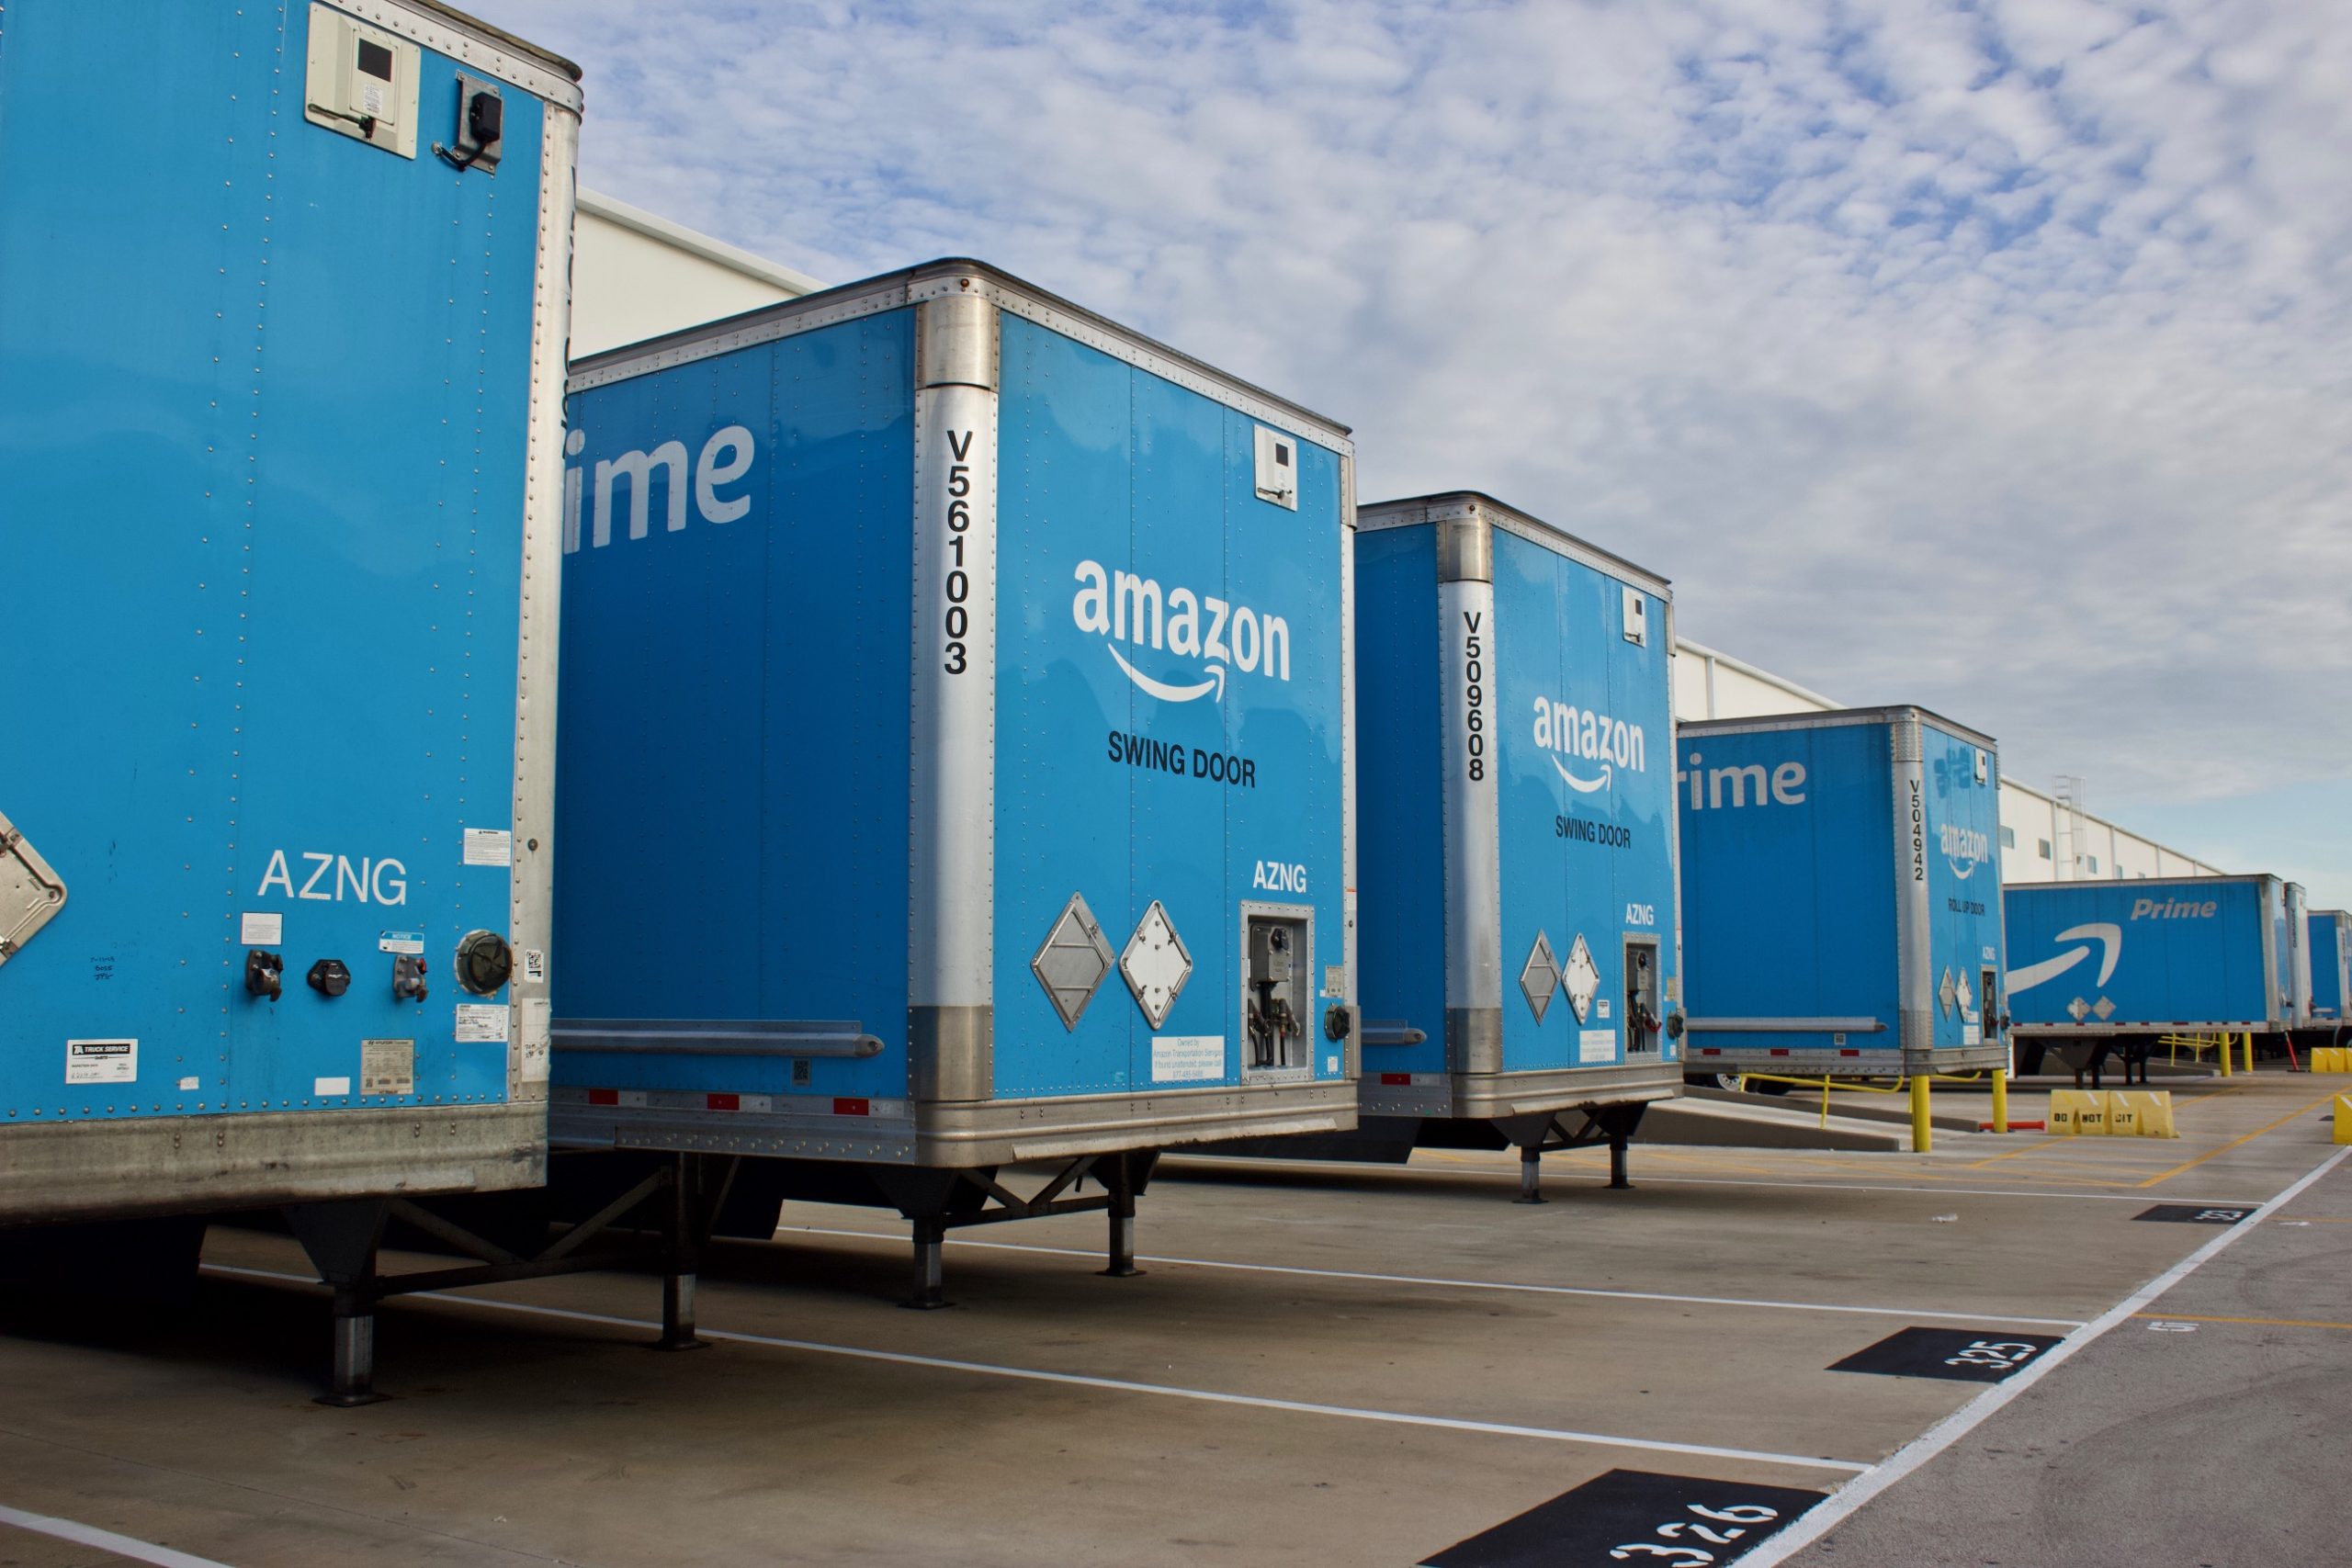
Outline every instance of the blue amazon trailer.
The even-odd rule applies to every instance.
[[[522,1189],[543,1179],[562,382],[579,87],[568,62],[422,0],[279,6],[9,0],[0,25],[0,544],[9,593],[0,658],[11,673],[0,795],[0,1223],[21,1247],[124,1236],[130,1217],[201,1239],[179,1216],[282,1204],[337,1291],[337,1388],[365,1386],[374,1247],[389,1200]],[[106,104],[107,84],[138,84],[136,113]]]
[[[2078,1071],[2103,1046],[2141,1043],[2163,1033],[2240,1032],[2283,1036],[2310,1013],[2307,985],[2299,989],[2298,971],[2309,976],[2307,934],[2299,907],[2301,889],[2273,875],[2253,874],[2009,885],[2003,892],[2015,966],[2006,978],[2020,1048],[2054,1049]]]
[[[1819,1078],[1908,1077],[1917,1085],[1934,1074],[2008,1068],[2002,988],[2003,915],[1998,879],[1998,756],[1992,738],[1913,705],[1683,723],[1678,754],[1689,1032],[1687,1065],[1694,1074],[1727,1079],[1748,1074]]]
[[[2352,916],[2342,910],[2314,910],[2308,915],[2307,932],[2312,976],[2311,997],[2311,1026],[2333,1032],[2346,1021],[2346,998],[2352,996]]]
[[[724,1197],[711,1225],[766,1236],[785,1196],[881,1203],[915,1223],[918,1304],[937,1303],[944,1228],[1077,1208],[1109,1210],[1114,1270],[1131,1269],[1133,1201],[1158,1149],[1235,1135],[1337,1131],[1355,1122],[1351,446],[1344,428],[988,266],[955,259],[850,285],[597,356],[573,367],[566,575],[553,1127],[560,1146],[557,1184],[583,1207],[662,1158],[699,1162],[683,1179]],[[1058,1162],[1045,1188],[1021,1198],[997,1174],[1018,1161]]]
[[[1369,505],[1359,513],[1357,671],[1363,728],[1359,757],[1364,829],[1361,863],[1365,1052],[1360,1145],[1520,1147],[1522,1200],[1536,1201],[1541,1153],[1602,1142],[1612,1149],[1613,1185],[1625,1186],[1624,1148],[1646,1104],[1679,1094],[1679,982],[1671,699],[1672,595],[1666,581],[1486,495],[1464,491]]]

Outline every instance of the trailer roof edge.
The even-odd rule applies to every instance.
[[[1351,459],[1354,457],[1351,427],[982,261],[965,257],[945,257],[827,288],[585,356],[571,367],[571,390],[582,390],[965,290],[978,279],[984,295],[1012,313],[1118,356],[1136,367],[1218,399],[1270,423],[1283,424]]]
[[[1670,579],[1484,491],[1465,489],[1362,503],[1358,506],[1358,527],[1365,532],[1431,523],[1457,515],[1491,509],[1494,520],[1510,531],[1645,588],[1670,603],[1673,596]]]
[[[1999,742],[1990,735],[1917,705],[1900,704],[1823,710],[1800,710],[1785,713],[1679,721],[1678,733],[1738,733],[1746,730],[1883,723],[1908,718],[1933,725],[1964,740],[1997,751]]]

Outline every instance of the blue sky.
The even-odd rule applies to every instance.
[[[2352,6],[2266,0],[2108,5],[2090,0],[1679,3],[866,6],[474,0],[484,17],[582,61],[589,103],[581,163],[586,183],[823,278],[842,281],[943,254],[977,254],[1355,425],[1364,498],[1465,486],[1490,491],[1675,579],[1684,632],[1848,701],[1919,701],[1998,736],[2012,777],[2086,776],[2093,808],[2230,867],[2301,876],[2322,905],[2352,906]]]

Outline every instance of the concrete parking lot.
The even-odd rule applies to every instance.
[[[2239,1564],[2341,1560],[2329,1468],[2347,1449],[2352,1330],[2341,1290],[2352,1241],[2352,1176],[2332,1167],[2282,1204],[2262,1207],[2329,1164],[2328,1079],[2268,1073],[2175,1084],[2178,1140],[1940,1135],[1933,1155],[1636,1147],[1634,1191],[1605,1190],[1605,1155],[1560,1159],[1542,1207],[1514,1205],[1515,1168],[1505,1156],[1423,1154],[1407,1169],[1171,1158],[1142,1202],[1143,1278],[1099,1278],[1100,1219],[1080,1215],[961,1234],[948,1245],[949,1312],[904,1313],[905,1231],[889,1214],[792,1204],[771,1242],[719,1244],[703,1277],[704,1351],[653,1353],[654,1280],[599,1273],[389,1304],[380,1325],[382,1404],[342,1411],[315,1404],[327,1314],[288,1238],[216,1226],[192,1306],[25,1329],[0,1344],[0,1563],[737,1563],[1658,1562]],[[2225,1236],[2231,1244],[2144,1303],[2134,1295]],[[1915,1447],[1939,1423],[1983,1416],[1963,1433]]]

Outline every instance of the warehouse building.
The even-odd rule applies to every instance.
[[[584,187],[578,194],[571,351],[574,359],[669,332],[793,299],[825,287],[818,279]],[[2061,779],[2047,792],[2006,776],[2001,780],[2001,869],[2004,882],[2171,877],[2217,874],[2222,870],[2085,811],[2082,779]],[[1836,709],[1848,705],[1712,648],[1678,637],[1674,703],[1678,721]]]

